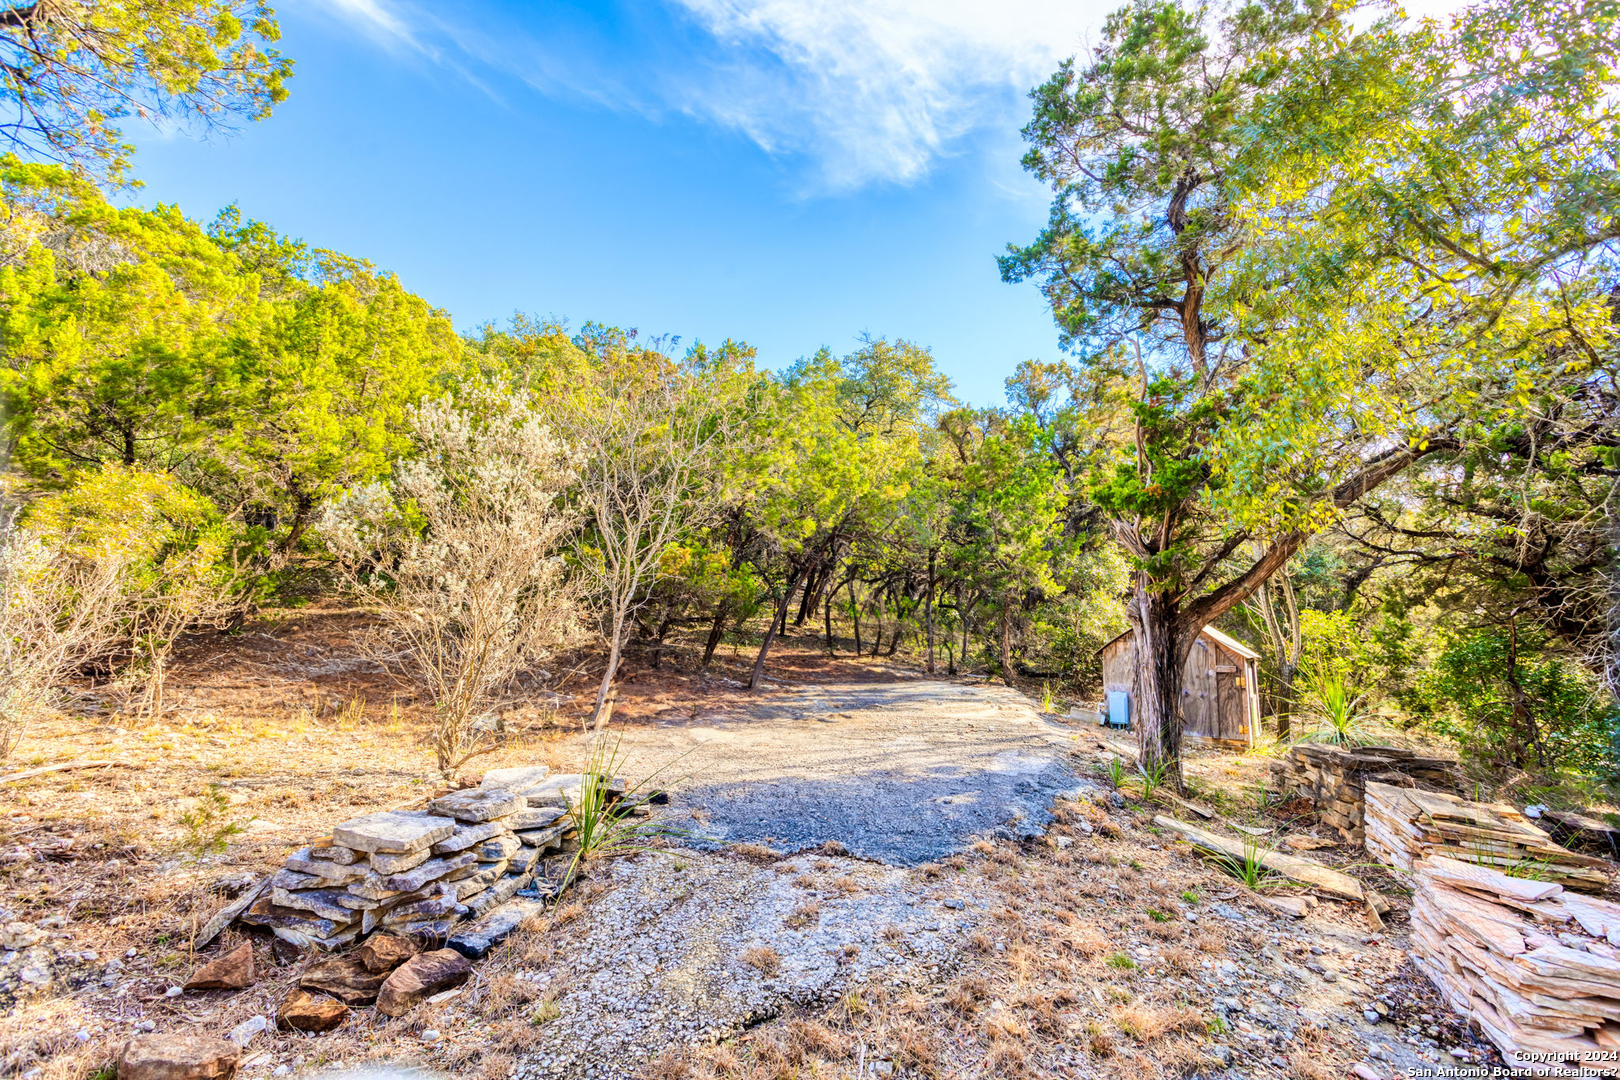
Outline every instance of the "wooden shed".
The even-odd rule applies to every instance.
[[[1259,725],[1258,654],[1239,641],[1209,626],[1202,631],[1183,669],[1182,703],[1183,737],[1245,747],[1253,746]],[[1132,700],[1136,665],[1135,639],[1128,630],[1099,649],[1105,699],[1105,719],[1116,726],[1128,726],[1136,711]]]

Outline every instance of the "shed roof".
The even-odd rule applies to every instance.
[[[1260,660],[1260,654],[1256,652],[1240,641],[1212,627],[1207,626],[1201,631],[1200,636],[1206,636],[1222,647],[1246,659]],[[1097,651],[1098,655],[1131,633],[1129,629],[1105,643]]]

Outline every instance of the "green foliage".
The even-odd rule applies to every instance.
[[[1274,850],[1263,845],[1255,838],[1245,837],[1242,842],[1242,851],[1240,855],[1213,853],[1208,855],[1209,861],[1218,868],[1233,877],[1246,887],[1255,890],[1271,887],[1281,883],[1282,879],[1265,868],[1264,861]]]
[[[669,762],[629,787],[622,797],[615,797],[610,789],[613,780],[618,778],[625,762],[620,740],[597,736],[593,741],[584,767],[580,798],[568,802],[567,813],[577,832],[577,849],[564,878],[564,886],[574,879],[583,863],[590,860],[623,856],[656,849],[657,841],[662,837],[683,835],[662,821],[637,816],[634,811],[647,807],[654,794],[653,783],[681,759]]]
[[[1332,666],[1323,664],[1310,671],[1296,683],[1296,701],[1304,715],[1316,723],[1316,728],[1305,735],[1307,739],[1344,747],[1355,745],[1368,741],[1365,731],[1368,719],[1363,696],[1355,693],[1346,675]]]
[[[1426,709],[1435,729],[1455,739],[1471,755],[1493,766],[1562,768],[1596,772],[1612,772],[1620,762],[1615,741],[1620,714],[1589,673],[1564,657],[1515,648],[1508,630],[1487,629],[1456,637],[1437,657],[1429,672],[1419,680],[1415,701]]]
[[[131,115],[214,128],[232,113],[260,120],[285,99],[293,65],[268,46],[280,38],[272,9],[257,0],[21,0],[0,10],[0,137],[14,149],[117,180],[123,176],[132,148],[120,142],[119,122]]]
[[[247,822],[239,820],[226,820],[231,802],[217,784],[210,784],[206,792],[198,798],[196,807],[179,814],[178,822],[185,831],[184,850],[197,857],[220,853],[225,850],[231,837],[238,835],[245,831]]]

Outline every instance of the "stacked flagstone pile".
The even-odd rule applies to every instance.
[[[271,879],[267,890],[239,916],[242,922],[267,928],[297,947],[331,949],[382,928],[433,946],[448,941],[458,921],[477,918],[536,882],[543,855],[562,848],[574,829],[565,807],[578,796],[583,777],[576,775],[549,776],[545,767],[490,770],[479,788],[453,792],[430,801],[425,810],[376,812],[340,823],[329,835],[294,853]]]
[[[1376,746],[1343,748],[1315,743],[1301,743],[1272,764],[1272,786],[1286,797],[1303,796],[1313,803],[1322,822],[1335,830],[1345,842],[1359,844],[1365,841],[1365,781],[1374,778],[1407,786],[1417,782],[1452,791],[1457,784],[1456,763],[1449,759],[1422,756],[1403,748]]]
[[[1509,1065],[1531,1070],[1530,1075],[1558,1074],[1564,1061],[1590,1075],[1620,1073],[1620,904],[1567,891],[1557,882],[1513,877],[1491,868],[1432,854],[1413,863],[1416,890],[1411,915],[1412,958],[1460,1013],[1475,1021],[1501,1050]]]

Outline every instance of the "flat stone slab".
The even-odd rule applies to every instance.
[[[480,784],[480,790],[503,789],[521,792],[528,787],[546,780],[550,774],[549,767],[541,765],[492,769],[485,773]]]
[[[369,860],[370,868],[381,874],[390,874],[401,873],[420,865],[428,860],[436,849],[437,845],[432,848],[425,848],[408,854],[391,854],[380,852],[371,853]]]
[[[284,861],[284,870],[319,878],[328,886],[339,886],[362,879],[369,870],[364,864],[347,865],[311,857],[311,849],[305,848],[296,852]]]
[[[447,943],[448,947],[471,960],[479,960],[527,920],[544,912],[546,906],[540,902],[514,898],[494,908],[481,917],[457,929]]]
[[[465,790],[452,793],[434,800],[430,804],[430,812],[450,817],[460,822],[477,823],[487,822],[506,817],[525,807],[525,797],[509,790],[496,788]]]
[[[453,855],[433,858],[407,871],[390,875],[376,875],[366,880],[365,884],[376,888],[407,892],[421,888],[426,884],[474,862],[475,857],[473,852],[468,851]]]
[[[410,854],[428,847],[452,835],[456,822],[450,818],[393,811],[386,811],[351,819],[335,827],[333,831],[334,842],[361,851],[391,854]]]
[[[501,835],[508,830],[506,821],[458,825],[451,837],[433,844],[431,851],[435,854],[448,854],[461,851],[487,840]]]
[[[519,811],[505,820],[504,824],[514,830],[530,830],[543,828],[553,824],[567,813],[564,807],[558,806],[551,807],[530,807]]]

